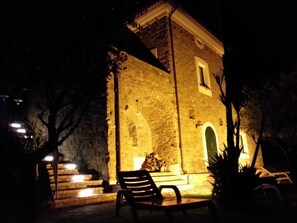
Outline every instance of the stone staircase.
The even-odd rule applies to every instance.
[[[203,195],[201,196],[209,195],[211,194],[211,190],[212,188],[211,184],[211,180],[209,177],[209,173],[186,174],[177,174],[173,172],[154,172],[150,173],[157,186],[164,185],[176,185],[180,191],[182,195]],[[163,191],[166,192],[170,192],[170,189]]]
[[[157,186],[164,185],[175,185],[178,187],[181,192],[187,190],[193,189],[194,187],[194,185],[190,184],[189,183],[188,175],[185,174],[181,174],[177,175],[172,172],[151,172],[150,174],[152,177]]]
[[[169,172],[149,172],[157,186],[164,185],[176,185],[180,191],[182,196],[207,196],[211,194],[211,190],[212,188],[211,184],[211,180],[208,173],[186,174],[177,173],[172,171],[167,171]],[[163,188],[162,193],[166,194],[170,194],[172,195],[174,193],[172,189],[164,189]],[[116,191],[115,192],[120,188],[119,185],[113,185],[113,191]]]
[[[56,187],[53,168],[50,163],[45,166],[49,176],[50,186],[53,196],[53,208],[60,208],[83,205],[106,202],[114,202],[116,198],[116,193],[119,188],[119,185],[109,185],[113,188],[111,192],[107,193],[104,191],[103,180],[95,179],[92,174],[80,174],[76,167],[76,165],[71,163],[58,163],[58,177],[57,192]],[[208,173],[196,174],[182,174],[171,171],[166,172],[152,172],[150,173],[157,186],[164,185],[176,185],[179,189],[182,195],[182,196],[193,195],[209,195],[211,192]],[[161,193],[168,194],[173,194],[173,189],[164,189]]]
[[[47,164],[46,167],[49,176],[50,186],[53,196],[53,204],[55,208],[60,208],[74,206],[90,204],[111,201],[115,201],[116,193],[104,193],[103,180],[94,179],[94,176],[91,174],[80,174],[76,167],[76,165],[71,163],[58,163],[58,178],[57,191],[56,186],[54,174],[54,171],[51,164]]]

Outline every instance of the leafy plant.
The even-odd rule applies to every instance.
[[[254,189],[259,183],[259,175],[254,167],[246,165],[242,166],[238,163],[234,167],[234,157],[230,156],[228,149],[226,149],[220,153],[222,154],[216,154],[209,162],[209,169],[211,176],[214,180],[213,185],[213,198],[227,205],[235,207],[239,207],[245,204],[249,201],[251,196]]]

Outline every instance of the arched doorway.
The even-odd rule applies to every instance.
[[[208,161],[214,156],[218,153],[218,148],[217,137],[214,128],[209,124],[205,126],[203,137],[204,139],[204,144],[205,158],[206,164],[208,167]]]

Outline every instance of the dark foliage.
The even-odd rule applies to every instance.
[[[208,168],[211,174],[211,176],[214,180],[213,185],[213,198],[225,205],[232,207],[243,207],[249,203],[252,193],[255,187],[260,184],[259,178],[259,174],[256,173],[256,169],[248,165],[244,166],[238,165],[240,164],[235,165],[234,158],[230,154],[226,148],[221,154],[216,154],[209,162],[209,166]]]
[[[0,156],[1,180],[0,218],[2,222],[34,222],[37,213],[39,201],[38,183],[35,172],[36,163],[32,159],[26,152],[20,141],[20,138],[15,133],[6,131],[5,127],[0,135],[0,140],[1,156]]]

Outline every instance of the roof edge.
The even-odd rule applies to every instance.
[[[223,43],[205,28],[183,10],[178,8],[172,13],[172,20],[174,21],[185,29],[190,33],[196,37],[199,38],[207,44],[211,48],[221,56],[224,54],[224,50]],[[155,5],[148,10],[142,14],[136,17],[135,20],[136,24],[141,28],[145,27],[151,24],[155,21],[165,16],[169,16],[169,15],[172,10],[174,6],[167,2],[163,2]],[[137,32],[139,29],[131,26],[128,26],[133,32]]]

